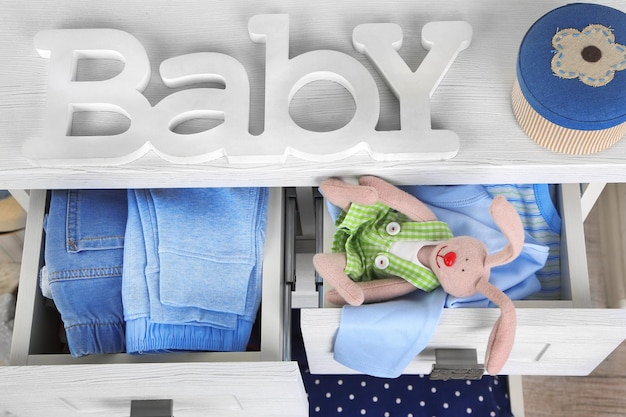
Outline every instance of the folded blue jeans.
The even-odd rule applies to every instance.
[[[92,354],[118,353],[125,351],[125,336],[121,289],[122,285],[123,251],[127,212],[126,190],[56,190],[51,193],[50,209],[46,220],[45,259],[50,291],[64,324],[71,354],[76,357]]]
[[[245,350],[261,299],[262,260],[267,212],[268,190],[264,188],[206,188],[202,189],[157,189],[128,191],[128,221],[126,230],[125,265],[123,283],[123,300],[127,329],[127,352],[132,353],[145,353],[180,350],[219,350],[238,351]]]

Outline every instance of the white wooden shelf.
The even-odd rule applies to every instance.
[[[378,175],[399,184],[443,184],[515,182],[521,183],[626,182],[626,140],[608,150],[592,156],[568,156],[547,151],[528,138],[517,125],[511,109],[511,90],[515,76],[516,54],[525,32],[543,14],[563,3],[555,0],[532,0],[516,3],[493,0],[475,0],[457,4],[433,0],[376,2],[325,0],[309,4],[296,1],[250,2],[243,0],[224,2],[194,0],[172,3],[162,0],[133,3],[117,1],[100,4],[60,0],[52,2],[40,1],[4,5],[0,41],[0,53],[7,58],[0,62],[0,109],[0,176],[3,187],[19,189],[50,188],[145,187],[258,185],[289,186],[315,185],[330,175]],[[228,165],[224,160],[190,165],[176,165],[151,154],[131,163],[114,167],[41,168],[33,166],[22,154],[21,149],[26,140],[41,135],[47,82],[48,60],[39,56],[33,45],[34,34],[44,29],[106,27],[124,30],[138,38],[145,48],[152,66],[152,78],[145,94],[153,105],[172,92],[158,78],[158,65],[167,58],[190,52],[216,51],[233,56],[246,67],[251,87],[250,133],[257,135],[263,134],[265,46],[251,41],[247,27],[250,17],[264,13],[285,13],[290,15],[290,55],[295,56],[312,50],[331,49],[353,56],[369,70],[379,87],[381,106],[379,130],[398,130],[398,105],[369,61],[351,46],[353,28],[362,23],[389,22],[398,24],[403,29],[404,41],[399,53],[414,71],[427,53],[420,44],[422,26],[431,21],[462,20],[471,24],[474,32],[471,47],[460,53],[431,99],[432,128],[452,130],[460,136],[460,150],[457,156],[444,162],[373,162],[365,154],[330,163],[306,162],[291,156],[286,163]],[[354,104],[339,89],[322,86],[295,96],[291,107],[292,115],[305,119],[308,129],[321,129],[331,120],[350,120]],[[619,9],[624,5],[618,0],[598,1]]]

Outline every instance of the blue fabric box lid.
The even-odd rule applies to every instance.
[[[626,69],[626,49],[621,47],[626,44],[626,14],[613,8],[594,4],[577,3],[566,5],[551,11],[535,22],[525,35],[519,50],[517,66],[517,79],[524,97],[535,111],[551,122],[569,129],[588,130],[598,130],[610,128],[626,122]],[[564,49],[560,43],[561,37],[577,37],[586,42],[590,37],[586,38],[593,28],[600,32],[598,36],[604,39],[599,48],[592,45],[591,49],[603,49],[601,58],[590,56],[584,57],[580,49],[574,50],[575,58],[584,61],[578,74],[570,68],[559,68],[560,75],[552,71],[553,59],[557,60],[565,54],[572,53],[570,38],[563,41]],[[589,68],[589,62],[595,66],[602,65],[609,81],[592,78],[582,72],[582,68]],[[607,83],[600,86],[600,80]]]

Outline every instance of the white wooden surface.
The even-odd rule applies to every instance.
[[[0,415],[23,417],[65,417],[90,415],[113,417],[126,417],[130,415],[130,400],[159,399],[173,399],[173,414],[177,417],[234,416],[265,416],[304,417],[309,415],[307,401],[297,362],[280,362],[276,363],[258,362],[237,364],[228,363],[174,364],[93,365],[18,367],[6,367],[0,370]]]
[[[3,21],[0,30],[0,148],[0,187],[19,189],[73,187],[146,187],[228,185],[315,185],[329,175],[376,174],[399,183],[426,183],[431,184],[503,182],[561,182],[626,181],[626,140],[598,155],[576,157],[557,154],[543,149],[525,136],[514,120],[510,102],[510,93],[515,74],[516,53],[524,33],[544,13],[564,3],[556,0],[531,0],[520,2],[489,0],[442,2],[435,0],[405,1],[331,1],[302,2],[293,0],[254,2],[244,1],[190,0],[173,2],[164,0],[87,2],[33,0],[28,2],[9,0],[0,5]],[[106,27],[124,30],[136,36],[146,49],[152,66],[153,79],[144,94],[153,105],[171,92],[157,79],[158,65],[165,59],[185,53],[206,51],[226,53],[240,61],[247,70],[251,85],[251,133],[263,132],[264,72],[264,46],[251,42],[247,29],[248,18],[261,13],[288,13],[291,20],[290,56],[318,49],[337,50],[354,56],[372,73],[379,87],[382,102],[379,129],[398,129],[397,104],[365,57],[355,51],[351,44],[352,30],[360,23],[389,22],[400,24],[404,33],[404,43],[399,53],[414,70],[426,54],[420,43],[421,28],[428,22],[439,20],[464,20],[472,25],[474,32],[471,46],[460,54],[434,94],[431,103],[433,128],[452,130],[460,136],[460,151],[456,157],[446,162],[371,162],[368,157],[358,155],[347,160],[330,163],[303,162],[291,157],[286,163],[227,166],[224,161],[194,165],[173,165],[152,154],[130,164],[112,168],[35,168],[23,157],[20,150],[24,140],[41,135],[48,62],[39,56],[33,45],[34,34],[44,29]],[[345,91],[307,86],[294,96],[291,113],[311,129],[321,129],[337,121],[349,122],[353,104]],[[598,2],[624,10],[624,4],[619,0],[603,0]]]

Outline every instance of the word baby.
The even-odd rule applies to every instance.
[[[42,31],[35,36],[35,46],[42,56],[51,59],[43,135],[24,144],[23,151],[26,157],[41,165],[67,164],[74,165],[115,164],[130,162],[151,150],[172,163],[199,163],[224,157],[231,163],[283,163],[289,155],[312,161],[334,161],[365,150],[375,160],[416,160],[452,158],[458,151],[458,138],[455,132],[431,129],[429,98],[459,53],[470,45],[472,34],[471,26],[464,22],[431,22],[422,28],[422,44],[429,52],[417,70],[412,72],[398,53],[402,40],[402,29],[396,24],[361,24],[353,30],[353,46],[372,62],[399,101],[401,130],[375,131],[380,109],[379,94],[374,80],[368,70],[354,58],[340,51],[316,50],[289,59],[289,19],[287,15],[256,15],[249,20],[248,29],[252,41],[266,44],[265,79],[265,129],[260,135],[249,134],[250,85],[246,70],[240,62],[226,54],[206,52],[176,56],[161,62],[159,74],[165,85],[173,88],[205,82],[219,82],[224,88],[191,88],[172,93],[152,107],[143,93],[151,77],[149,57],[140,42],[127,32],[109,29],[71,29]],[[321,80],[336,81],[352,95],[355,105],[354,115],[345,126],[329,132],[314,132],[298,127],[289,114],[290,99],[306,84]],[[72,118],[76,112],[115,112],[130,120],[129,128],[120,133],[88,137],[71,135]],[[121,72],[110,79],[94,81],[77,81],[75,76],[79,59],[115,59],[125,63]],[[211,129],[183,135],[174,131],[175,127],[189,119],[214,118],[223,122]]]

